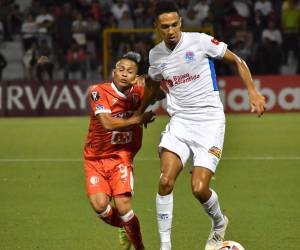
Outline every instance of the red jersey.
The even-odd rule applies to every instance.
[[[89,90],[89,101],[91,109],[90,124],[84,148],[84,157],[87,159],[99,159],[116,157],[121,158],[125,157],[131,161],[140,148],[142,140],[142,127],[138,125],[116,131],[109,131],[104,128],[97,115],[101,113],[111,113],[112,117],[125,118],[129,117],[139,108],[144,92],[144,88],[141,86],[133,85],[128,94],[126,95],[119,91],[116,87],[114,83],[104,83],[102,84],[93,85]]]

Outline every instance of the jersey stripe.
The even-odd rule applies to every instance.
[[[213,83],[213,87],[214,91],[218,91],[218,88],[216,79],[216,75],[213,61],[212,59],[208,59],[211,73],[212,81]]]

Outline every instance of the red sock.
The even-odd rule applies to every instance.
[[[110,210],[104,215],[99,215],[99,219],[100,218],[106,223],[115,227],[123,227],[123,223],[119,215],[117,209],[113,207],[110,204]]]
[[[129,239],[132,243],[136,250],[144,250],[144,246],[142,240],[141,232],[140,230],[140,226],[138,218],[134,215],[127,223],[123,222],[123,226],[125,229],[127,233]]]

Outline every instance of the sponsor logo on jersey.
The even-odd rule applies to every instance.
[[[187,51],[184,56],[185,61],[188,63],[195,61],[195,55],[193,51]]]
[[[212,38],[211,42],[216,45],[219,45],[220,42],[216,39],[214,38]]]
[[[104,106],[103,106],[99,104],[97,105],[96,106],[96,110],[104,110]]]
[[[219,147],[214,146],[212,147],[207,151],[210,153],[214,155],[218,158],[220,159],[221,157],[221,149],[217,148]]]
[[[91,91],[91,97],[93,101],[97,101],[100,97],[99,93],[97,91],[93,91],[92,93]]]

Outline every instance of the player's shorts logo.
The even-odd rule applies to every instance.
[[[99,177],[97,176],[92,176],[90,179],[90,183],[93,185],[97,184],[99,181]]]
[[[97,101],[100,97],[99,93],[97,91],[93,91],[92,93],[91,91],[91,97],[93,101]]]
[[[212,147],[207,151],[210,153],[214,155],[218,158],[220,159],[221,157],[221,149],[217,148],[219,147],[214,146]]]
[[[195,55],[193,51],[187,51],[185,54],[184,58],[187,63],[189,63],[195,60]]]

